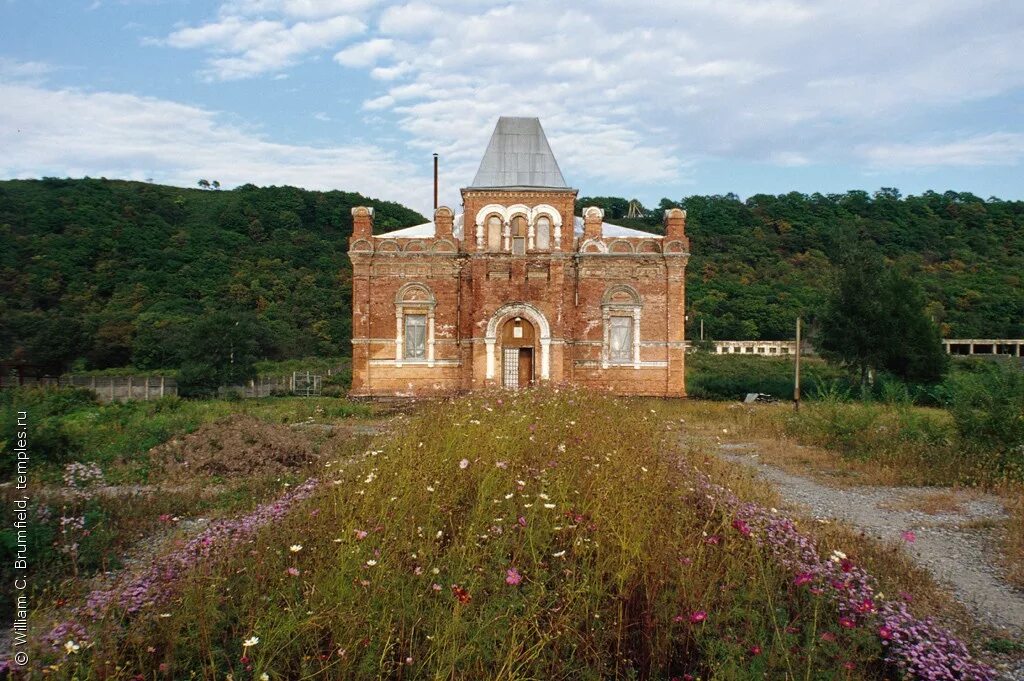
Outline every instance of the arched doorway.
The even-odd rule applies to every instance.
[[[536,343],[538,335],[533,324],[520,315],[505,321],[501,328],[500,341],[502,363],[501,368],[501,385],[509,389],[516,389],[533,386],[535,379],[537,350]]]
[[[551,332],[548,321],[538,308],[528,303],[507,303],[496,311],[488,321],[485,339],[486,367],[485,376],[488,381],[495,381],[500,385],[504,385],[503,376],[498,372],[504,370],[504,352],[502,340],[507,332],[515,340],[515,319],[520,318],[520,327],[524,336],[529,332],[525,329],[528,325],[533,334],[532,347],[532,367],[530,371],[534,382],[543,382],[549,380]],[[513,325],[505,329],[510,320]]]

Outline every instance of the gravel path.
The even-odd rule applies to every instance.
[[[962,502],[962,512],[932,514],[911,510],[895,510],[885,507],[900,499],[933,490],[903,487],[864,487],[837,489],[760,462],[754,444],[719,444],[720,457],[754,468],[760,477],[776,485],[781,496],[788,502],[807,507],[815,517],[839,519],[883,540],[899,540],[903,531],[912,530],[916,536],[915,542],[905,544],[908,554],[940,582],[949,587],[954,597],[968,608],[978,620],[1018,640],[1024,639],[1024,595],[1002,579],[1000,570],[988,560],[994,554],[985,538],[986,530],[976,528],[964,528],[962,524],[974,521],[999,520],[1006,517],[997,497],[970,497]]]

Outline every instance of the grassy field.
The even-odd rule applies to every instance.
[[[354,457],[344,451],[316,462],[317,477],[279,490],[277,499],[208,526],[190,539],[59,606],[51,598],[33,614],[34,630],[48,632],[35,641],[34,658],[53,678],[104,679],[164,678],[255,679],[340,678],[776,678],[859,679],[972,665],[964,648],[910,613],[901,590],[929,591],[927,580],[889,552],[832,529],[818,535],[771,509],[776,500],[747,475],[680,443],[683,429],[673,403],[622,400],[558,390],[473,396],[435,405],[415,417],[393,416],[393,430]],[[298,404],[258,405],[264,417],[293,419]],[[941,611],[941,599],[915,599],[917,615]]]
[[[339,399],[282,398],[241,401],[189,401],[170,398],[149,402],[98,404],[84,391],[62,390],[0,391],[0,452],[5,476],[14,473],[15,415],[21,410],[28,412],[31,486],[28,525],[34,596],[48,601],[79,598],[93,576],[124,567],[127,559],[153,538],[173,535],[177,526],[248,511],[308,477],[322,458],[352,455],[361,450],[369,438],[347,432],[339,426],[371,417],[371,408]],[[14,527],[0,529],[0,579],[11,584],[16,542]],[[12,590],[2,591],[2,622],[10,622]],[[21,493],[8,483],[0,492],[8,508]]]

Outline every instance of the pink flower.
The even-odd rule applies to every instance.
[[[300,575],[300,571],[298,568],[294,567],[289,567],[287,570],[287,574],[294,577]]]
[[[887,641],[892,639],[893,635],[893,632],[891,628],[883,625],[879,630],[879,634],[880,638]]]
[[[470,465],[470,461],[465,458],[460,461],[459,465],[460,469],[465,469]]]
[[[758,645],[754,644],[756,645],[751,646],[749,650],[750,655],[755,656],[760,655],[763,649]]]
[[[856,626],[856,622],[851,618],[845,617],[840,617],[839,622],[840,626],[850,629],[854,628]]]
[[[519,526],[524,527],[528,526],[527,525],[527,521],[525,517],[523,516],[519,516],[518,518],[518,522]]]
[[[737,518],[732,521],[732,526],[744,536],[750,536],[751,530],[748,524],[744,520]]]
[[[354,530],[356,537],[357,540],[361,540],[365,539],[368,534],[368,532],[363,530],[357,529],[355,530]]]
[[[720,537],[717,535],[712,535],[705,538],[704,541],[706,544],[713,545],[718,545],[720,541]]]
[[[522,576],[516,568],[512,567],[507,570],[505,579],[506,583],[512,586],[516,586],[520,584],[522,580]]]
[[[859,602],[856,607],[857,611],[861,613],[865,613],[874,612],[875,608],[875,605],[873,601],[870,597],[866,597]]]
[[[912,543],[916,541],[916,534],[911,530],[907,530],[901,533],[902,539],[908,543]]]
[[[708,616],[706,612],[707,611],[699,610],[692,613],[689,618],[692,623],[700,623],[706,621]]]
[[[801,586],[810,583],[814,581],[814,577],[811,573],[807,572],[804,572],[797,574],[794,580],[794,586]]]

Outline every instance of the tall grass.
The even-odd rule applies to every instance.
[[[40,652],[59,678],[271,678],[503,678],[583,679],[624,678],[870,678],[883,671],[879,634],[850,616],[842,622],[824,588],[809,588],[774,558],[768,529],[748,527],[735,513],[752,514],[755,506],[718,503],[707,482],[678,452],[678,431],[632,402],[574,392],[538,392],[486,395],[440,404],[412,420],[353,464],[329,463],[319,491],[282,514],[269,508],[193,544],[197,559],[184,574],[151,592],[151,606],[138,611],[116,607],[64,624]],[[753,492],[752,483],[734,477],[739,493]],[[81,648],[73,653],[60,649],[68,635]],[[137,582],[125,597],[139,603]]]

